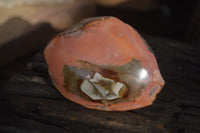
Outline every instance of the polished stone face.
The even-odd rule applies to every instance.
[[[150,48],[138,33],[130,26],[113,17],[99,17],[95,18],[91,18],[84,20],[77,24],[67,31],[62,33],[53,39],[45,50],[45,58],[49,67],[49,73],[55,86],[65,97],[86,107],[95,109],[111,111],[119,111],[140,108],[151,104],[155,99],[157,94],[161,89],[164,84],[164,81],[161,76],[159,70],[156,60],[152,51]]]

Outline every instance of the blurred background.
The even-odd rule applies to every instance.
[[[181,1],[175,0],[0,0],[0,56],[1,61],[0,66],[3,66],[10,63],[23,56],[34,52],[33,51],[43,47],[47,44],[50,39],[58,33],[67,29],[68,27],[82,19],[87,17],[98,16],[114,16],[131,25],[144,36],[152,36],[167,37],[182,41],[187,41],[196,36],[192,33],[198,26],[199,14],[199,2],[195,0],[188,1],[184,0]]]
[[[167,132],[182,133],[191,132],[195,133],[200,132],[200,87],[200,69],[200,54],[199,50],[200,46],[200,1],[196,0],[96,0],[0,0],[0,92],[0,107],[2,108],[0,112],[0,131],[5,132],[33,133],[38,132],[91,132],[90,128],[94,132],[140,132],[163,133]],[[144,38],[153,50],[157,59],[162,74],[166,82],[165,86],[155,102],[152,106],[145,108],[121,113],[113,112],[101,112],[84,108],[63,98],[53,86],[47,72],[47,66],[43,57],[43,50],[50,40],[56,35],[82,19],[96,16],[113,16],[118,18],[135,28]],[[85,116],[83,113],[90,114]]]

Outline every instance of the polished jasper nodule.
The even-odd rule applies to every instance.
[[[154,55],[151,49],[140,35],[133,28],[114,17],[97,17],[85,19],[73,26],[71,28],[55,37],[46,48],[44,53],[49,69],[49,74],[55,86],[60,92],[65,97],[88,108],[109,111],[121,111],[135,109],[151,105],[164,84],[164,80],[162,78]]]

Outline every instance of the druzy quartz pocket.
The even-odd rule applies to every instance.
[[[88,108],[109,111],[121,111],[135,109],[151,105],[164,84],[164,80],[161,76],[156,60],[152,51],[140,35],[133,28],[114,17],[95,17],[93,18],[84,19],[66,31],[56,36],[45,49],[44,53],[47,64],[48,64],[49,74],[55,86],[60,92],[65,97]]]

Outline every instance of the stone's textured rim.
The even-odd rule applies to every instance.
[[[110,18],[114,18],[111,16],[103,16],[99,17],[94,17],[86,18],[75,24],[70,27],[70,28],[63,32],[59,34],[61,36],[70,35],[70,34],[78,31],[82,29],[80,28],[83,28],[85,25],[90,23],[94,21],[107,19]]]
[[[65,32],[62,33],[55,37],[51,42],[46,48],[44,52],[45,58],[49,67],[49,74],[55,86],[60,92],[63,96],[67,98],[88,108],[109,111],[122,111],[135,109],[144,107],[152,104],[155,99],[157,94],[161,91],[162,86],[164,85],[164,81],[161,76],[156,60],[153,54],[145,44],[145,42],[137,32],[133,28],[114,17],[96,17],[92,18],[85,19],[80,22]],[[81,97],[74,94],[71,92],[65,90],[67,89],[63,86],[64,82],[62,73],[62,69],[63,65],[71,65],[76,67],[77,65],[76,61],[81,59],[92,60],[99,65],[106,65],[106,59],[100,60],[100,58],[96,59],[97,55],[107,54],[103,51],[99,52],[92,56],[90,52],[86,54],[87,55],[81,55],[80,50],[84,50],[77,43],[73,42],[78,40],[83,43],[86,43],[79,40],[81,35],[83,35],[81,32],[88,28],[87,25],[92,24],[98,27],[98,23],[105,22],[115,23],[114,24],[122,26],[126,31],[128,35],[127,36],[132,38],[138,46],[136,46],[140,48],[140,52],[143,51],[145,56],[145,61],[142,60],[143,59],[141,56],[142,64],[143,67],[150,67],[147,69],[153,71],[151,72],[152,78],[151,76],[152,83],[147,84],[143,90],[141,95],[137,98],[131,101],[125,102],[121,102],[114,104],[107,105],[100,103],[96,103],[93,101],[89,101],[85,100]],[[122,65],[131,59],[135,58],[139,58],[141,54],[137,51],[133,49],[133,44],[129,42],[126,45],[126,42],[121,42],[125,45],[131,46],[131,50],[135,51],[136,53],[129,55],[122,55],[126,60],[122,58],[118,58],[110,60],[112,64],[117,62],[118,65]],[[95,46],[99,47],[98,50],[103,49],[98,44],[95,43],[90,46],[95,47]],[[86,46],[85,50],[90,51],[90,47]],[[62,58],[68,56],[67,60]],[[128,52],[125,48],[122,51]],[[76,57],[73,57],[72,53],[75,54]],[[94,42],[97,39],[92,38]],[[115,44],[109,43],[110,46]],[[85,34],[89,34],[88,30]],[[137,55],[137,57],[133,57],[133,55]],[[90,36],[93,36],[92,31]],[[134,39],[131,37],[134,36]],[[74,43],[73,45],[70,43]],[[77,54],[77,50],[79,51]],[[151,64],[148,63],[151,62]],[[67,45],[66,43],[67,40]],[[129,53],[130,54],[130,50]]]

